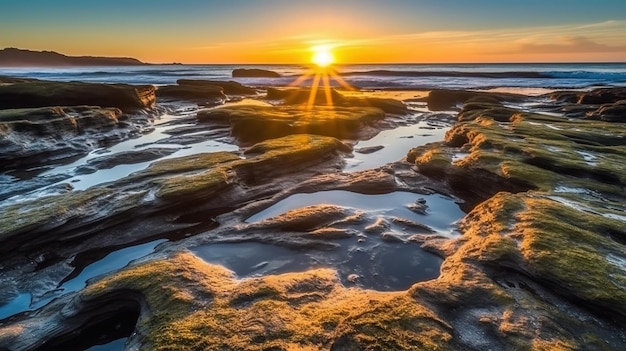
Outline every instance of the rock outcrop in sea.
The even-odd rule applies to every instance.
[[[179,140],[215,137],[231,139],[240,149],[175,156],[163,146],[92,158],[83,170],[112,167],[139,159],[152,164],[129,175],[82,190],[71,190],[71,183],[46,195],[8,201],[0,206],[1,305],[29,296],[27,307],[0,320],[0,350],[86,349],[95,344],[126,338],[124,349],[159,350],[620,350],[626,348],[626,196],[626,132],[617,117],[625,99],[621,90],[558,93],[536,98],[507,94],[461,91],[433,91],[424,101],[434,110],[461,110],[444,140],[409,149],[405,158],[376,169],[349,173],[341,170],[352,143],[404,122],[412,110],[401,101],[329,92],[336,104],[310,99],[311,90],[267,89],[267,97],[231,82],[181,81],[174,87],[157,89],[71,83],[17,82],[0,87],[0,102],[22,91],[51,106],[5,106],[0,112],[3,170],[23,170],[54,161],[40,154],[55,150],[51,141],[85,136],[96,141],[121,128],[122,116],[168,101],[210,96],[250,95],[257,102],[205,109],[166,123],[181,124],[168,133]],[[390,212],[382,215],[330,203],[303,206],[253,221],[252,216],[293,196],[340,191],[369,195],[409,193],[418,198],[404,208],[425,222],[438,214],[431,209],[435,195],[467,212],[455,227],[459,235],[444,235],[434,226]],[[244,269],[268,273],[247,276],[203,259],[206,247],[262,244],[246,256],[287,250],[304,265],[282,271],[267,260]],[[121,249],[148,250],[132,263],[93,276],[86,282],[74,283],[91,263]],[[378,259],[388,252],[388,266],[407,264],[409,274],[416,261],[431,260],[436,268],[428,278],[411,280],[401,289]],[[49,100],[38,97],[52,87],[72,90],[71,101],[63,94]],[[358,273],[342,270],[345,263],[368,268]],[[136,96],[133,103],[121,102],[117,94]],[[103,92],[98,101],[83,102],[95,91]],[[17,148],[21,139],[42,147]]]
[[[252,68],[248,69],[244,68],[237,68],[239,69],[234,69],[232,73],[232,77],[244,77],[267,78],[278,78],[282,76],[277,72],[269,70]]]

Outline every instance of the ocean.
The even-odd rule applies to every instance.
[[[626,86],[626,63],[538,63],[536,64],[413,64],[345,65],[337,66],[336,70],[347,82],[356,87],[364,89],[424,90],[435,89],[550,89],[588,89],[606,86]],[[46,80],[165,85],[175,84],[178,79],[234,80],[247,85],[256,86],[285,86],[291,83],[298,77],[310,71],[310,67],[299,65],[147,65],[143,66],[35,68],[0,68],[0,75],[37,78]],[[237,68],[255,68],[271,70],[279,73],[284,77],[278,78],[232,78],[231,72]],[[300,82],[304,86],[310,86],[310,79]],[[332,80],[331,85],[338,86],[337,82]]]

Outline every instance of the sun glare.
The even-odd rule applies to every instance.
[[[316,66],[310,68],[309,70],[290,83],[289,86],[299,86],[304,83],[310,84],[310,92],[308,102],[306,107],[309,111],[316,105],[321,105],[325,103],[326,106],[333,107],[333,87],[330,80],[334,80],[337,84],[347,90],[355,90],[350,84],[344,80],[333,65],[335,62],[335,58],[332,52],[333,45],[318,45],[310,48],[313,54],[310,61]],[[318,93],[323,94],[322,96],[318,96]]]
[[[319,45],[321,46],[316,46],[312,48],[313,54],[311,61],[318,66],[322,67],[326,67],[334,63],[335,61],[333,54],[330,47],[325,45]]]

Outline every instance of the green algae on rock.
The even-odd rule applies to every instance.
[[[459,121],[446,135],[446,140],[441,144],[417,148],[410,151],[406,158],[426,174],[445,177],[457,189],[476,190],[483,194],[475,194],[477,198],[470,203],[476,203],[486,199],[500,190],[517,192],[532,189],[551,191],[558,187],[582,188],[603,193],[620,193],[626,183],[626,131],[618,124],[600,121],[572,120],[533,113],[509,111],[507,119],[497,122],[492,118],[493,104],[488,104],[482,109],[474,104],[459,114]],[[485,184],[489,189],[489,182],[501,183],[488,192],[472,186],[471,177],[478,175],[491,180]],[[455,160],[455,155],[463,156]]]
[[[365,126],[385,117],[384,111],[376,108],[364,107],[316,106],[309,108],[298,106],[264,106],[246,105],[220,108],[212,110],[199,111],[197,117],[200,122],[227,123],[231,124],[231,134],[243,143],[257,142],[268,139],[281,137],[292,134],[315,134],[335,137],[340,139],[347,138],[356,138]]]
[[[274,139],[255,145],[246,151],[247,159],[242,159],[236,154],[225,152],[209,153],[155,162],[146,169],[114,182],[85,190],[26,201],[0,208],[0,221],[5,222],[0,228],[0,242],[17,239],[27,233],[30,239],[22,244],[34,245],[41,242],[60,240],[78,235],[88,236],[94,231],[101,230],[97,224],[104,221],[112,225],[133,219],[127,213],[135,213],[139,216],[149,216],[165,209],[174,209],[184,204],[190,206],[211,198],[220,199],[217,194],[227,193],[232,186],[247,187],[263,184],[273,178],[289,174],[336,159],[340,153],[350,151],[347,146],[334,138],[312,135],[294,135],[279,139]],[[230,205],[245,200],[232,198],[228,201],[224,199],[215,207]],[[51,228],[55,228],[55,235],[44,238],[37,238]],[[233,190],[240,195],[243,190]]]
[[[192,350],[209,349],[284,350],[293,349],[312,350],[335,349],[450,350],[450,327],[432,312],[404,292],[388,293],[344,288],[333,270],[321,269],[238,281],[227,271],[220,267],[210,265],[187,252],[162,260],[152,261],[120,272],[91,285],[81,294],[81,298],[88,301],[118,290],[138,291],[147,301],[133,340],[139,344],[154,350]]]
[[[451,308],[466,315],[482,310],[480,320],[484,328],[499,333],[507,345],[516,349],[620,349],[623,336],[613,338],[609,335],[625,335],[619,327],[625,320],[626,256],[623,249],[626,233],[623,200],[626,135],[620,125],[607,122],[571,119],[521,111],[487,100],[468,102],[459,115],[459,122],[446,134],[446,141],[412,149],[406,158],[425,174],[446,181],[452,188],[453,193],[469,202],[469,213],[459,225],[462,236],[439,249],[449,254],[443,264],[440,279],[414,286],[416,296],[438,304],[444,319],[453,325],[467,325],[468,321],[450,314]],[[486,342],[467,337],[466,341],[478,348],[498,347],[495,340]],[[486,302],[470,291],[495,292]],[[446,292],[447,297],[435,299],[432,291]],[[615,328],[610,334],[603,331],[604,326]]]

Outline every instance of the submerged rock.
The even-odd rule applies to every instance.
[[[155,88],[151,85],[105,84],[74,82],[34,81],[4,85],[0,85],[0,109],[10,109],[55,106],[70,106],[87,105],[118,108],[124,111],[133,111],[153,108],[155,104]]]

